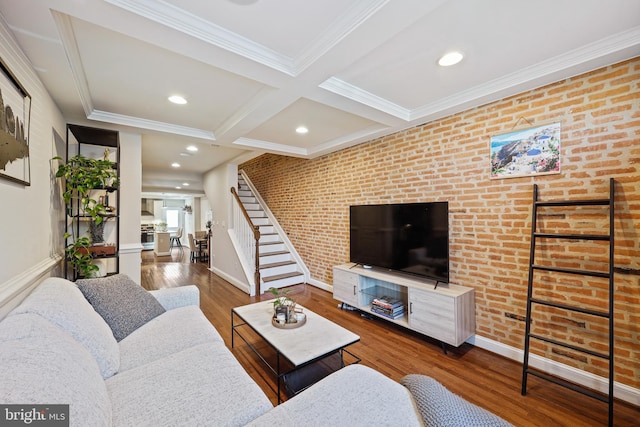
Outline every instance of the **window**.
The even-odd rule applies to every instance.
[[[170,229],[178,229],[179,227],[179,216],[180,210],[178,209],[167,209],[166,212],[166,218],[167,228]]]

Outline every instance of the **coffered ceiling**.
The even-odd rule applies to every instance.
[[[640,0],[625,0],[163,0],[0,0],[0,13],[68,122],[138,132],[143,134],[143,191],[173,191],[187,181],[189,192],[202,192],[201,175],[216,166],[238,156],[264,152],[313,158],[501,98],[609,64],[640,55]],[[457,65],[442,68],[436,63],[442,54],[454,50],[464,53],[464,59]],[[166,99],[177,93],[189,103],[175,106]],[[306,134],[295,133],[298,126],[309,128]],[[200,149],[194,154],[185,149],[192,144]],[[180,162],[181,168],[171,168],[171,162]]]

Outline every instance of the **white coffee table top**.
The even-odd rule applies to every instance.
[[[302,308],[306,316],[306,322],[303,326],[292,329],[281,329],[272,325],[273,301],[269,300],[238,307],[233,309],[236,315],[241,318],[271,345],[296,366],[297,366],[345,347],[358,341],[360,337],[346,329],[298,304],[296,308]]]

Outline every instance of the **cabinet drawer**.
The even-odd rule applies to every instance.
[[[334,284],[337,282],[345,284],[354,285],[358,286],[359,278],[358,274],[349,272],[342,270],[338,269],[334,269],[333,274]]]
[[[455,299],[449,296],[415,289],[410,289],[410,327],[425,334],[450,344],[457,345],[456,340],[456,320]]]
[[[337,269],[333,269],[333,295],[335,299],[342,301],[353,306],[358,306],[358,290],[359,276],[356,274]]]

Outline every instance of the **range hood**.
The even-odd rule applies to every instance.
[[[143,199],[145,198],[141,199],[141,216],[143,217],[147,216],[154,217],[154,200],[152,199]]]

